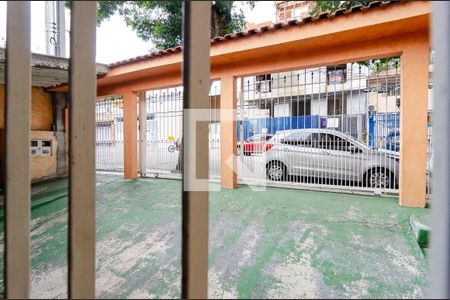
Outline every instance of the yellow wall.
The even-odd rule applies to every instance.
[[[53,115],[52,106],[51,95],[39,87],[32,87],[32,105],[31,126],[31,130],[50,131],[53,120]],[[5,101],[4,90],[4,85],[0,85],[0,129],[4,127],[4,105]]]
[[[396,104],[396,100],[397,96],[386,96],[386,93],[380,94],[376,92],[369,92],[368,95],[368,105],[372,105],[376,106],[376,110],[378,113],[393,112],[398,112],[398,109]]]
[[[32,102],[31,125],[31,139],[45,139],[52,140],[52,154],[48,156],[31,157],[31,177],[32,181],[37,181],[43,179],[54,177],[56,176],[57,166],[57,142],[53,132],[51,130],[53,120],[53,116],[51,95],[39,87],[32,87]],[[4,108],[5,100],[4,85],[0,85],[0,130],[4,128]]]

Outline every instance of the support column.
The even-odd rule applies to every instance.
[[[205,122],[209,114],[210,103],[208,93],[210,85],[210,49],[211,1],[183,1],[183,63],[182,67],[183,85],[183,101],[182,186],[182,208],[181,295],[181,299],[197,299],[208,298],[208,243],[209,171],[209,153],[208,128],[209,122]]]
[[[130,91],[128,91],[123,93],[123,100],[124,112],[123,116],[124,136],[124,179],[136,179],[138,175],[137,168],[137,159],[138,155],[137,146],[138,137],[137,134],[138,130],[137,125],[137,120],[138,112],[137,107],[138,103],[136,94]]]
[[[433,189],[431,213],[432,227],[431,245],[430,282],[429,293],[425,297],[433,299],[450,299],[450,257],[449,253],[450,245],[450,188],[449,184],[450,180],[450,126],[448,119],[450,112],[450,45],[448,41],[450,34],[450,3],[443,1],[441,2],[433,2],[432,29],[433,48],[435,52],[434,72],[433,119],[433,144],[434,152]]]
[[[401,57],[401,85],[400,122],[401,138],[400,143],[401,147],[400,154],[400,205],[411,207],[425,207],[426,201],[426,175],[427,153],[427,121],[428,99],[429,47],[429,37],[427,32],[417,36],[414,40],[404,51]]]
[[[221,141],[220,145],[221,149],[221,186],[224,188],[228,188],[233,189],[237,188],[237,142],[236,111],[237,105],[235,80],[233,76],[228,75],[221,78],[221,96],[220,107],[221,111],[220,122],[221,126],[220,131]]]
[[[5,179],[5,205],[4,210],[5,214],[4,249],[5,258],[4,265],[4,286],[6,299],[28,299],[30,290],[30,224],[31,212],[30,189],[30,149],[31,81],[30,24],[30,3],[23,1],[8,2],[7,7],[7,26],[6,63],[5,116],[5,138],[4,143],[5,157],[5,168],[4,173]]]

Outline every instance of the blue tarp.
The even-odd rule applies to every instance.
[[[249,119],[244,121],[244,140],[256,134],[267,133],[275,134],[277,131],[283,130],[309,128],[326,128],[326,117],[315,115],[311,116],[309,115],[307,116],[279,117],[271,118],[267,118]],[[238,122],[237,131],[237,135],[238,141],[240,138],[240,127]]]

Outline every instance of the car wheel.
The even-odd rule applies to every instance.
[[[248,151],[244,151],[244,156],[250,156],[251,153]]]
[[[267,166],[267,176],[270,180],[277,181],[281,181],[285,179],[286,175],[286,169],[284,165],[280,162],[270,162]]]
[[[372,188],[383,189],[388,189],[393,187],[393,180],[391,172],[385,169],[376,169],[368,173],[367,183],[368,187]]]

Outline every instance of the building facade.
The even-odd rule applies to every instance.
[[[276,18],[277,22],[282,22],[291,19],[303,18],[309,16],[316,5],[316,1],[275,1],[276,11]]]

